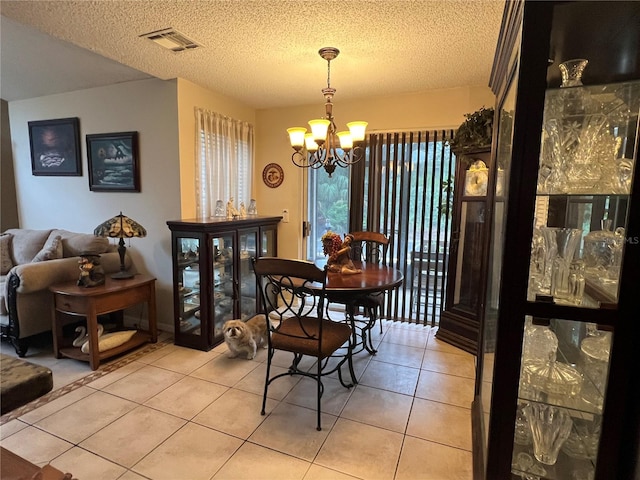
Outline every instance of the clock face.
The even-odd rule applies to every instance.
[[[487,194],[488,174],[488,170],[484,162],[479,160],[474,162],[466,172],[465,181],[465,195],[472,196],[483,196]]]
[[[284,173],[282,167],[276,163],[271,163],[266,165],[264,169],[262,174],[263,180],[266,185],[271,188],[276,188],[281,185],[284,179]]]

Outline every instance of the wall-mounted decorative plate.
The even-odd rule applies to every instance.
[[[284,179],[284,173],[282,168],[279,164],[275,163],[271,163],[266,165],[264,169],[262,174],[263,180],[266,185],[271,188],[276,188],[281,185]]]

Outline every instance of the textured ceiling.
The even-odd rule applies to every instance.
[[[61,49],[67,59],[61,63],[72,86],[75,68],[86,84],[83,88],[150,76],[166,79],[180,77],[240,101],[253,108],[267,108],[323,102],[320,90],[326,85],[326,62],[317,55],[319,47],[335,46],[342,52],[331,64],[331,85],[338,90],[334,101],[451,87],[488,84],[504,3],[500,1],[422,1],[418,0],[362,1],[241,0],[179,1],[152,0],[148,1],[7,1],[0,1],[2,18],[1,86],[3,99],[11,100],[73,90],[64,86],[65,75],[55,71],[60,57],[53,52]],[[172,26],[204,47],[177,53],[164,49],[138,35]],[[59,91],[21,92],[40,76],[55,78],[43,84]]]

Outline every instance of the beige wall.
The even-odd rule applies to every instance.
[[[153,274],[157,279],[158,322],[164,324],[173,325],[171,243],[166,220],[180,217],[180,194],[176,81],[164,81],[152,79],[12,102],[9,105],[20,227],[32,229],[63,228],[71,231],[92,233],[97,225],[121,211],[144,226],[148,234],[146,238],[132,239],[128,251],[139,271]],[[141,193],[106,192],[90,192],[89,187],[85,136],[88,134],[137,131],[139,136],[139,161],[141,177]],[[79,117],[82,164],[82,177],[32,176],[27,121]]]
[[[320,93],[317,104],[288,108],[261,110],[257,112],[256,156],[255,189],[259,213],[280,215],[285,207],[290,213],[290,224],[281,223],[279,229],[279,255],[294,258],[303,258],[303,245],[301,234],[301,222],[306,219],[304,208],[306,170],[294,166],[291,161],[292,150],[289,144],[286,129],[293,126],[307,126],[307,120],[324,116],[323,98]],[[465,120],[464,114],[474,112],[483,106],[492,107],[496,100],[488,87],[469,87],[429,91],[417,94],[393,95],[371,98],[350,102],[341,102],[338,93],[334,101],[334,113],[338,129],[346,128],[346,122],[354,120],[364,120],[369,122],[368,131],[456,128]],[[285,177],[282,185],[275,190],[268,187],[262,182],[262,171],[265,165],[272,162],[280,164],[283,168]]]

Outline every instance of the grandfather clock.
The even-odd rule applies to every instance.
[[[448,269],[445,307],[441,315],[439,328],[436,334],[437,338],[473,354],[477,353],[478,338],[483,316],[486,281],[484,273],[487,263],[489,208],[487,190],[491,152],[491,146],[455,151],[457,159],[454,189],[454,201],[452,223],[452,233]],[[496,181],[501,182],[500,174]]]

